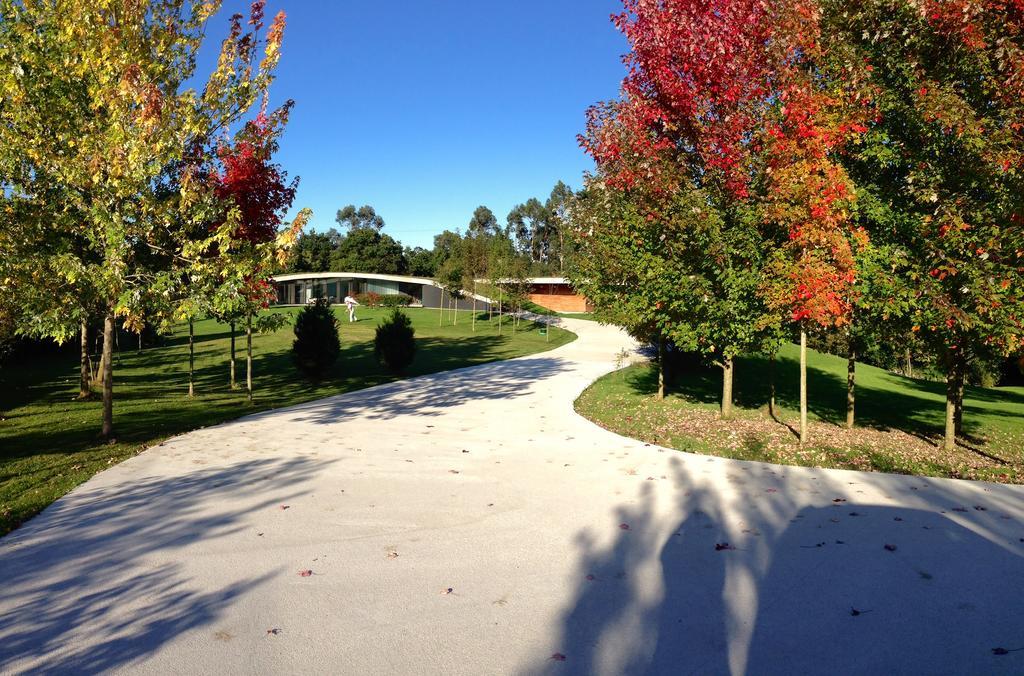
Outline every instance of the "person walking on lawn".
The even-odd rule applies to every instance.
[[[348,310],[350,323],[357,321],[355,314],[355,309],[359,304],[351,295],[347,295],[344,299],[344,303]]]

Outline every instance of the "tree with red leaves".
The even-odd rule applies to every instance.
[[[690,326],[697,327],[723,367],[723,415],[730,411],[732,358],[738,352],[765,346],[778,338],[781,324],[770,309],[785,310],[786,320],[802,327],[811,320],[822,326],[841,324],[849,308],[849,290],[854,277],[849,210],[853,195],[852,184],[834,157],[846,136],[862,131],[846,98],[853,88],[839,86],[816,65],[821,53],[816,3],[806,0],[625,0],[625,12],[613,18],[631,44],[623,102],[592,108],[582,145],[595,159],[603,184],[656,202],[671,203],[674,196],[698,189],[721,225],[713,231],[717,246],[686,234],[686,219],[677,219],[673,244],[689,243],[689,275],[709,281]],[[750,315],[765,299],[771,302],[760,325],[766,331],[751,331]],[[756,291],[765,272],[774,278],[763,298]],[[658,221],[665,213],[647,204],[642,208]],[[777,249],[766,272],[763,253]],[[700,231],[705,219],[689,219],[695,233]],[[806,412],[806,387],[801,408]],[[680,289],[688,283],[675,279]],[[712,321],[700,321],[701,312]]]
[[[843,160],[873,207],[864,219],[873,236],[894,250],[906,252],[891,269],[913,296],[913,332],[928,344],[947,372],[945,448],[953,449],[962,421],[964,376],[974,364],[1020,353],[1024,339],[1024,105],[1024,5],[1018,0],[870,0],[853,5],[832,0],[823,2],[823,22],[838,64],[869,85],[872,111],[863,144],[853,147]]]
[[[187,293],[179,309],[179,315],[189,320],[203,310],[231,325],[230,381],[235,387],[235,325],[244,319],[246,332],[246,392],[251,402],[253,394],[252,330],[267,331],[278,329],[286,319],[277,313],[262,313],[275,299],[270,273],[276,262],[280,264],[312,213],[303,209],[291,224],[283,228],[284,217],[294,201],[298,180],[289,181],[286,172],[273,159],[293,102],[289,102],[268,115],[263,109],[255,119],[246,123],[231,142],[221,142],[214,149],[215,164],[206,171],[214,212],[213,224],[186,247],[189,261]]]
[[[230,209],[229,222],[237,218],[237,224],[231,232],[232,251],[236,261],[226,269],[232,273],[222,277],[219,311],[230,320],[232,337],[231,376],[234,387],[234,325],[239,316],[245,317],[246,325],[246,389],[249,400],[253,398],[252,337],[255,317],[258,331],[278,329],[285,319],[281,314],[258,314],[276,300],[269,273],[275,261],[284,264],[284,256],[312,214],[308,209],[302,210],[289,228],[281,230],[284,216],[294,201],[298,179],[288,182],[286,173],[272,159],[293,102],[289,102],[269,116],[261,112],[254,121],[247,123],[232,145],[220,145],[217,154],[222,167],[215,193]]]

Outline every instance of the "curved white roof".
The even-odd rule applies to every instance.
[[[397,275],[342,271],[344,272],[321,272],[289,273],[272,276],[273,281],[282,282],[312,279],[368,279],[372,280],[402,282],[435,286],[439,286],[434,280],[426,278]]]

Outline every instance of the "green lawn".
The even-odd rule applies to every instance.
[[[209,320],[196,323],[196,397],[187,398],[187,335],[183,326],[161,346],[138,353],[125,344],[115,363],[115,444],[101,444],[97,439],[102,408],[98,400],[78,402],[77,359],[74,355],[32,363],[5,364],[0,371],[0,494],[0,535],[6,533],[97,472],[132,455],[166,437],[266,409],[275,408],[384,383],[395,379],[380,368],[371,354],[374,329],[387,310],[359,308],[359,322],[349,324],[342,308],[335,309],[341,323],[342,353],[332,373],[317,386],[302,380],[291,362],[290,348],[294,335],[290,327],[254,338],[255,404],[248,404],[243,389],[231,391],[228,384],[229,327]],[[574,340],[576,335],[558,328],[543,336],[534,325],[525,323],[514,337],[506,317],[500,337],[497,333],[497,317],[489,324],[486,313],[480,313],[475,334],[471,330],[470,312],[459,312],[458,326],[438,325],[439,310],[409,309],[417,339],[417,357],[406,375],[419,375],[545,351]],[[245,384],[244,338],[238,340],[237,380]],[[277,310],[294,316],[297,309]]]
[[[801,449],[792,430],[798,423],[798,347],[790,345],[781,352],[778,364],[778,421],[767,415],[769,361],[758,356],[737,359],[735,394],[738,410],[733,421],[720,421],[718,414],[721,379],[721,369],[695,368],[677,376],[664,402],[655,399],[657,372],[651,365],[636,365],[605,376],[585,391],[576,403],[579,413],[618,433],[678,449],[727,457],[790,464],[1024,483],[1024,388],[967,388],[964,421],[965,441],[952,453],[943,452],[939,443],[944,421],[944,383],[915,380],[859,363],[857,371],[857,430],[845,431],[846,391],[846,361],[838,357],[809,351],[808,371],[811,444]]]

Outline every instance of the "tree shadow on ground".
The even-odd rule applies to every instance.
[[[29,524],[0,540],[0,577],[5,585],[0,607],[4,620],[0,627],[0,672],[93,673],[119,670],[150,654],[185,631],[212,623],[239,597],[252,592],[274,575],[274,571],[242,577],[213,590],[208,580],[201,586],[184,575],[176,552],[199,541],[220,539],[247,528],[243,523],[248,514],[274,506],[304,493],[303,485],[330,463],[305,459],[247,461],[223,468],[195,471],[183,476],[149,478],[113,486],[84,486],[53,505]]]
[[[384,370],[375,360],[371,346],[364,342],[344,344],[338,360],[319,382],[306,381],[294,366],[289,349],[257,353],[253,364],[255,407],[249,407],[245,397],[245,356],[239,351],[236,367],[237,390],[230,390],[227,352],[222,363],[204,363],[195,369],[194,378],[197,398],[188,400],[187,356],[152,353],[125,358],[125,367],[115,371],[115,396],[114,409],[116,437],[123,442],[144,441],[160,436],[178,434],[257,411],[293,405],[300,401],[332,396],[394,381],[399,377]],[[72,453],[97,445],[100,420],[99,398],[84,402],[69,401],[77,391],[77,383],[50,373],[44,381],[5,395],[0,410],[39,399],[62,403],[71,413],[86,406],[95,413],[95,419],[83,422],[76,418],[63,427],[22,425],[15,438],[5,439],[0,454],[0,472],[4,463],[43,452]],[[418,358],[403,376],[414,376],[457,368],[468,363],[490,363],[506,357],[507,337],[481,335],[465,338],[417,338]],[[177,393],[178,403],[168,400],[168,393]],[[159,399],[161,406],[149,405]]]
[[[885,387],[861,381],[857,383],[856,418],[858,426],[884,431],[899,430],[930,440],[943,432],[945,387],[943,383],[916,380],[893,374],[881,374]],[[809,411],[823,421],[838,425],[846,421],[846,377],[810,365],[807,370],[809,397]],[[768,374],[771,368],[768,358],[755,355],[737,358],[733,401],[741,408],[756,409],[767,406],[770,394]],[[719,405],[721,396],[722,374],[718,367],[692,367],[672,377],[670,392],[705,405]],[[994,393],[983,388],[967,388],[964,410],[964,433],[974,438],[985,429],[985,417],[1017,417],[1014,411],[979,406],[978,402],[1014,404],[1018,396],[1010,391]],[[799,365],[796,360],[779,357],[776,364],[776,402],[780,407],[799,410]],[[652,370],[631,375],[630,385],[640,394],[653,394],[657,388],[657,374]]]
[[[511,399],[527,394],[536,383],[564,372],[568,367],[563,359],[550,357],[529,357],[493,364],[488,364],[443,372],[414,381],[399,381],[379,387],[338,396],[326,400],[300,405],[295,408],[296,420],[332,424],[343,418],[357,416],[379,420],[405,415],[434,416],[442,414],[445,409],[472,401]]]
[[[561,634],[552,645],[566,659],[526,665],[526,673],[616,674],[903,673],[1019,673],[1024,667],[1024,652],[996,657],[993,647],[1017,648],[1023,639],[1016,618],[1024,602],[1024,506],[1017,491],[948,481],[851,474],[849,483],[819,472],[754,463],[709,464],[719,483],[693,471],[704,459],[675,463],[673,482],[645,483],[636,499],[620,507],[608,521],[611,541],[587,530],[577,535],[579,585],[561,620]],[[905,507],[856,502],[861,488],[899,496]],[[658,494],[658,490],[671,491],[670,508]]]

